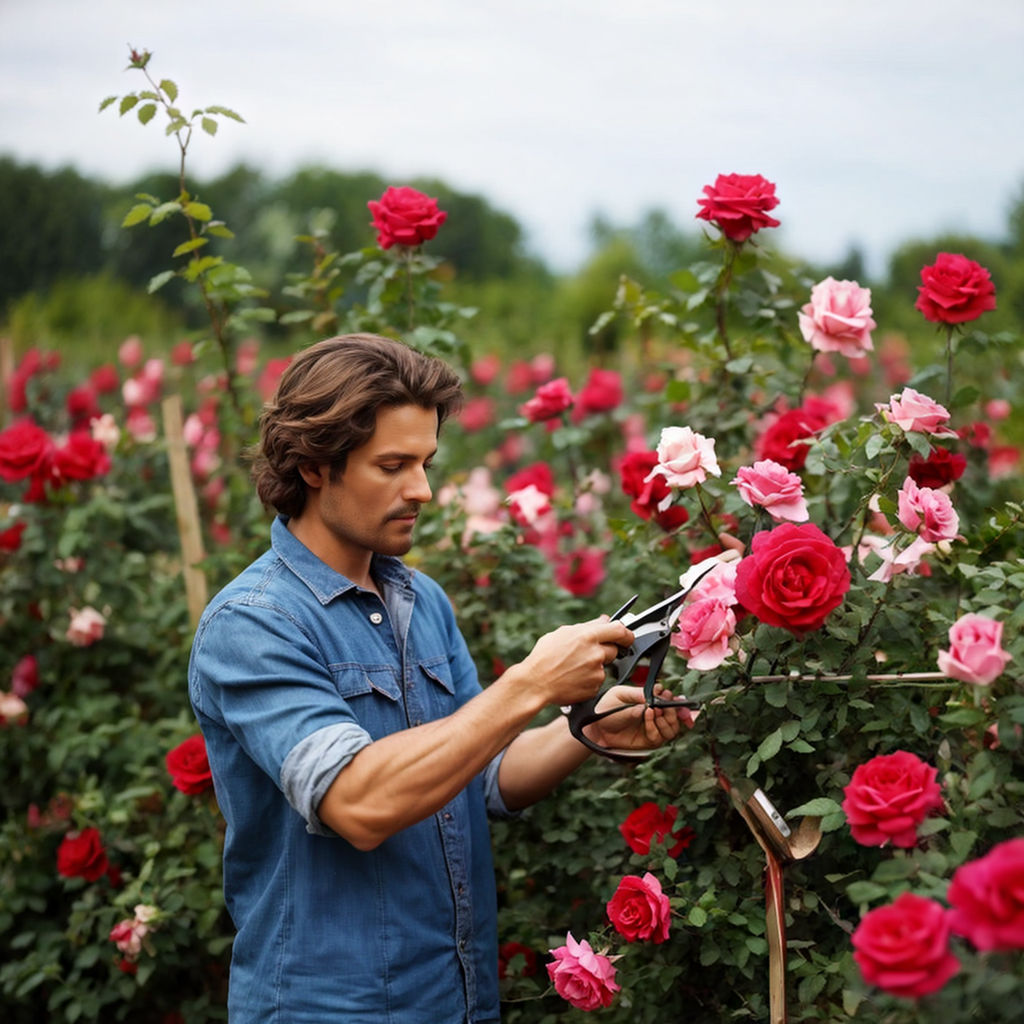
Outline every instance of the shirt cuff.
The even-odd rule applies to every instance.
[[[306,821],[306,832],[326,836],[336,836],[335,832],[322,823],[317,814],[317,809],[337,775],[357,753],[372,742],[370,735],[362,728],[350,722],[331,725],[315,731],[293,747],[282,764],[280,775],[280,786],[288,802]]]
[[[487,766],[482,774],[484,793],[487,813],[491,818],[506,819],[516,819],[522,817],[523,811],[512,811],[507,808],[501,795],[498,780],[499,767],[505,755],[507,748],[499,753]]]

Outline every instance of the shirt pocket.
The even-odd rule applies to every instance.
[[[387,665],[369,665],[342,663],[331,666],[332,677],[339,695],[346,703],[355,721],[375,739],[396,731],[405,726],[399,683],[394,669]]]
[[[446,656],[419,660],[420,675],[425,679],[425,690],[432,717],[443,717],[454,712],[457,707],[455,696],[455,688],[450,664]]]

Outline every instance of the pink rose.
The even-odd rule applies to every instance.
[[[1024,838],[1014,838],[997,844],[985,856],[960,866],[954,874],[947,893],[950,905],[949,918],[952,931],[967,938],[979,951],[1024,949]]]
[[[670,904],[667,896],[663,893],[659,880],[648,871],[643,877],[628,875],[622,878],[614,894],[607,904],[608,917],[616,931],[628,941],[649,940],[656,945],[668,940],[669,932]]]
[[[695,602],[708,599],[716,599],[730,607],[736,604],[736,582],[737,562],[717,562],[710,570],[705,573],[685,598],[686,602]],[[681,585],[684,577],[680,577]]]
[[[891,904],[868,911],[852,935],[853,956],[866,982],[898,997],[912,999],[937,991],[959,970],[959,962],[949,949],[950,926],[944,909],[939,903],[905,891]]]
[[[541,518],[551,512],[552,506],[550,497],[533,484],[529,484],[525,487],[511,493],[508,498],[510,512],[514,520],[522,526],[535,526]]]
[[[877,326],[872,317],[870,289],[861,287],[856,281],[837,281],[830,276],[812,287],[811,300],[798,314],[799,326],[804,339],[818,352],[837,352],[852,360],[874,349],[870,332]]]
[[[730,607],[717,598],[699,600],[686,605],[678,621],[678,626],[671,636],[671,644],[686,657],[688,669],[704,671],[716,668],[722,664],[730,653],[730,640],[735,632],[736,622],[735,614]]]
[[[780,222],[767,213],[780,203],[775,194],[775,184],[768,181],[761,175],[744,175],[732,173],[718,175],[713,185],[704,186],[703,191],[706,197],[698,200],[699,210],[695,217],[715,223],[726,237],[736,242],[743,242],[762,228],[779,226]]]
[[[27,704],[17,693],[0,691],[0,728],[9,724],[22,724],[27,721],[29,712]]]
[[[878,405],[879,409],[888,420],[895,423],[905,431],[915,431],[933,434],[952,435],[952,431],[945,427],[951,417],[949,411],[929,397],[907,386],[899,395],[892,395],[888,406]]]
[[[853,837],[858,843],[868,846],[884,846],[889,843],[902,848],[913,847],[917,841],[917,827],[931,812],[942,808],[941,789],[936,781],[937,769],[929,765],[912,753],[900,750],[891,754],[879,755],[858,766],[844,792],[843,809]]]
[[[708,474],[720,477],[721,471],[715,455],[715,441],[695,432],[689,427],[667,427],[662,430],[657,449],[658,463],[646,479],[661,476],[669,487],[687,488],[706,481]],[[667,498],[664,503],[666,508],[671,499]]]
[[[977,685],[989,685],[1002,673],[1006,665],[1011,659],[1011,655],[1001,647],[1003,623],[976,613],[967,613],[959,618],[951,627],[948,634],[950,649],[938,651],[938,666],[940,671],[948,677]]]
[[[376,230],[378,245],[383,249],[388,249],[397,244],[412,247],[434,238],[447,217],[447,213],[438,209],[438,201],[410,187],[387,187],[379,200],[366,203],[372,215],[372,226]]]
[[[88,606],[80,610],[71,609],[71,620],[65,635],[67,640],[76,646],[84,647],[92,645],[103,637],[106,623],[105,617],[94,608]]]
[[[743,500],[753,507],[764,507],[775,520],[805,521],[809,518],[801,478],[779,463],[768,458],[755,462],[752,466],[740,468],[734,481]]]
[[[930,575],[930,566],[923,560],[935,551],[935,545],[918,536],[907,548],[900,549],[890,540],[866,534],[862,541],[861,562],[865,558],[868,550],[873,550],[882,560],[882,564],[869,575],[868,580],[879,582],[888,582],[894,576],[902,574],[926,576]]]
[[[959,527],[959,519],[949,496],[944,491],[918,486],[909,475],[905,480],[898,494],[898,514],[901,524],[909,531],[917,533],[923,540],[932,543],[956,538]]]
[[[829,614],[841,604],[850,586],[851,577],[845,553],[814,524],[783,524],[769,531],[759,531],[752,539],[749,554],[740,561],[737,569],[736,592],[739,603],[765,624],[785,628],[798,635],[820,628]]]
[[[548,382],[537,388],[534,396],[521,406],[520,411],[524,416],[532,422],[538,422],[553,419],[569,408],[573,403],[573,397],[567,379],[563,377]]]
[[[142,941],[148,932],[148,926],[133,919],[126,919],[121,921],[112,928],[109,934],[110,940],[114,942],[119,950],[131,959],[137,958],[142,950]]]
[[[610,1006],[620,986],[614,981],[616,970],[613,964],[613,958],[595,952],[586,940],[576,941],[569,931],[564,946],[549,951],[554,958],[554,962],[545,965],[557,993],[574,1007],[587,1011]]]
[[[915,306],[928,321],[956,325],[976,319],[984,312],[996,308],[995,289],[988,270],[961,254],[943,253],[938,254],[935,263],[921,269],[921,285]]]

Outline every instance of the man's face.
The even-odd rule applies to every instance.
[[[438,419],[436,409],[410,405],[383,408],[378,412],[375,432],[367,443],[349,453],[344,472],[330,481],[326,466],[317,471],[319,486],[311,486],[305,510],[296,522],[298,536],[324,561],[356,580],[362,567],[367,566],[370,554],[404,555],[411,547],[414,526],[420,507],[433,496],[426,474],[437,448]]]

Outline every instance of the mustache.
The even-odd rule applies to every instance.
[[[414,504],[403,507],[388,515],[387,520],[392,520],[403,519],[413,517],[418,517],[421,505]]]

